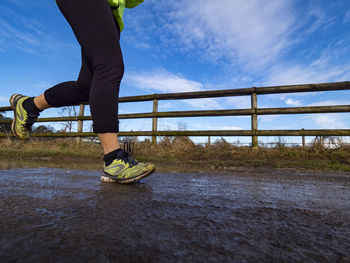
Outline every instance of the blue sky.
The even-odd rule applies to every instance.
[[[350,80],[350,2],[346,0],[329,1],[323,0],[286,0],[272,1],[250,0],[181,0],[177,1],[155,0],[146,0],[139,7],[125,10],[125,27],[121,37],[121,44],[124,56],[126,72],[121,87],[120,96],[187,91],[195,91],[279,85],[344,81]],[[60,82],[76,79],[80,68],[80,49],[69,26],[57,7],[54,0],[1,0],[0,8],[0,106],[7,106],[10,94],[19,93],[34,96]],[[349,114],[318,114],[314,115],[269,116],[259,117],[259,129],[297,129],[350,128]],[[258,97],[258,107],[284,107],[318,105],[350,105],[350,91],[301,94],[266,95]],[[250,117],[223,117],[219,118],[163,119],[158,122],[161,130],[172,130],[184,126],[188,129],[250,129]],[[160,111],[243,108],[250,108],[250,97],[231,97],[233,98],[180,101],[160,101]],[[122,120],[121,130],[151,130],[151,120]],[[130,103],[120,105],[120,113],[147,112],[152,110],[151,103]],[[58,114],[55,108],[41,114],[45,116],[53,116]],[[247,143],[250,138],[234,138]],[[90,129],[87,122],[85,129]]]

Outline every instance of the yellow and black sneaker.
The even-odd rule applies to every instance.
[[[139,162],[130,157],[130,155],[123,150],[119,149],[115,151],[115,159],[107,164],[107,166],[105,162],[103,173],[101,176],[101,181],[103,182],[116,183],[120,183],[124,184],[128,183],[132,183],[148,176],[155,171],[155,166],[152,164],[147,164]],[[104,160],[107,160],[105,155]]]
[[[20,95],[22,94],[13,94],[9,100],[14,113],[14,118],[12,124],[11,129],[14,135],[18,138],[22,140],[25,140],[29,138],[31,133],[32,126],[35,122],[39,114],[29,114],[25,109],[23,106],[23,102],[31,97]]]

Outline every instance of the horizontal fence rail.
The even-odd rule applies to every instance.
[[[298,85],[279,86],[267,87],[255,87],[251,88],[208,91],[144,95],[138,96],[123,97],[119,98],[119,103],[132,102],[136,102],[153,101],[153,111],[148,113],[120,114],[118,119],[131,119],[152,118],[152,131],[126,131],[118,133],[119,136],[151,136],[154,144],[157,136],[252,136],[252,147],[258,147],[258,136],[350,136],[350,129],[299,130],[258,130],[257,120],[257,116],[261,115],[327,113],[331,113],[350,112],[350,105],[323,106],[303,107],[267,108],[258,108],[257,101],[257,95],[262,95],[283,93],[314,92],[345,90],[350,90],[350,82],[337,82],[335,83],[329,83]],[[157,122],[158,118],[197,117],[208,117],[211,116],[251,116],[251,130],[227,130],[183,131],[157,131]],[[231,96],[251,96],[251,108],[247,109],[213,110],[183,111],[178,111],[158,112],[158,100],[175,100],[229,97]],[[78,121],[78,131],[71,133],[53,133],[33,134],[34,137],[92,137],[97,135],[90,132],[83,132],[83,121],[87,121],[92,120],[91,116],[84,116],[84,106],[89,103],[81,103],[78,117],[63,117],[39,118],[36,122],[53,122]],[[0,112],[5,111],[12,111],[11,107],[0,107]],[[11,120],[2,119],[0,124],[10,124]],[[10,136],[4,133],[0,133],[0,137]]]
[[[159,131],[155,132],[149,131],[141,131],[119,132],[118,135],[122,137],[125,136],[256,136],[321,136],[349,136],[350,132],[350,129],[328,129],[326,130],[260,130],[256,131],[246,130],[213,130],[201,131],[197,130],[189,131]],[[92,137],[97,135],[91,132],[72,132],[70,133],[51,133],[35,134],[35,137]]]

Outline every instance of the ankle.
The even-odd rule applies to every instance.
[[[47,103],[47,102],[44,94],[42,94],[34,98],[34,103],[38,109],[42,111],[46,109],[51,107],[52,106]]]
[[[110,165],[113,161],[114,160],[116,159],[122,154],[123,150],[119,148],[115,150],[104,155],[103,159],[105,163],[106,166]]]
[[[24,108],[29,114],[34,115],[39,115],[42,110],[41,110],[35,105],[34,101],[34,97],[31,97],[27,99],[23,102],[23,106]]]

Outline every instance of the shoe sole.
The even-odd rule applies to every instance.
[[[151,169],[153,170],[148,171],[145,173],[132,178],[124,179],[117,179],[107,175],[103,173],[101,176],[101,182],[111,183],[128,184],[138,181],[152,174],[155,170],[155,168]]]
[[[15,128],[16,124],[16,115],[17,117],[16,107],[18,99],[24,95],[17,94],[13,94],[10,98],[9,100],[12,110],[13,108],[14,117],[11,126],[11,130],[14,135],[18,138],[21,139],[16,132]]]

